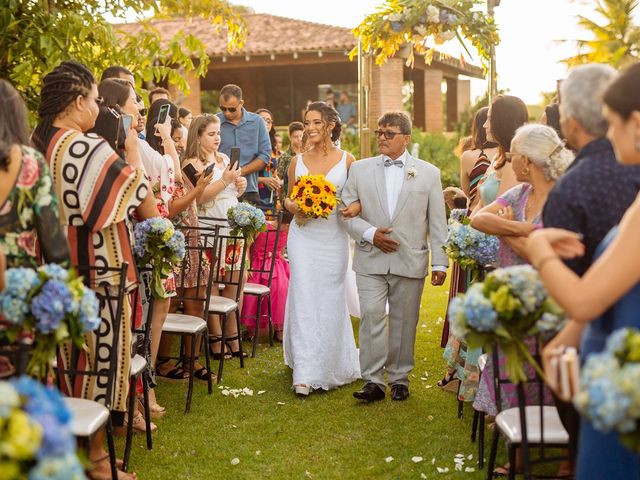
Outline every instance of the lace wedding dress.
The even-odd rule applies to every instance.
[[[285,363],[293,369],[293,385],[309,385],[313,389],[329,389],[350,383],[360,378],[359,360],[347,307],[346,292],[346,278],[349,252],[347,235],[340,223],[339,212],[334,211],[328,219],[310,219],[302,227],[293,221],[290,226],[287,248],[291,272],[285,317],[283,346]],[[338,197],[347,178],[346,151],[339,162],[325,176],[336,186]],[[298,154],[295,173],[296,178],[310,173]]]

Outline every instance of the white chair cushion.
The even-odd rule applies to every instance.
[[[228,313],[237,310],[238,306],[236,302],[232,300],[225,297],[219,296],[211,296],[208,311],[211,313]]]
[[[163,331],[171,333],[179,333],[192,334],[200,332],[206,329],[206,322],[201,318],[189,315],[174,313],[167,314],[167,316],[163,326]]]
[[[246,283],[242,293],[254,295],[264,295],[270,293],[270,287],[260,284],[252,283]]]
[[[568,444],[569,440],[569,435],[562,424],[555,406],[542,406],[544,425],[544,444]],[[495,422],[499,429],[511,443],[520,443],[522,439],[519,410],[518,408],[510,408],[499,413],[495,418]],[[540,406],[527,406],[525,411],[527,428],[528,443],[541,443]]]
[[[478,358],[478,366],[480,371],[483,371],[486,365],[488,357],[488,353],[487,355],[486,353],[481,355]]]
[[[145,358],[138,354],[135,354],[131,361],[130,368],[130,376],[134,376],[139,374],[146,366],[147,362]]]
[[[107,421],[109,417],[109,410],[103,405],[95,401],[79,398],[64,397],[64,402],[66,406],[71,413],[70,431],[77,437],[90,437],[100,429]]]

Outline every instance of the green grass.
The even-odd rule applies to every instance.
[[[359,404],[352,396],[352,392],[360,387],[360,382],[329,392],[311,394],[308,398],[298,399],[291,390],[291,372],[283,363],[281,346],[270,347],[264,341],[255,359],[248,359],[243,370],[239,368],[238,358],[226,363],[223,385],[230,388],[250,387],[254,392],[254,396],[223,396],[217,386],[212,396],[206,395],[206,384],[196,383],[191,413],[183,414],[187,384],[161,383],[157,390],[159,402],[170,412],[157,422],[159,429],[154,435],[154,449],[148,452],[144,446],[144,435],[135,436],[130,468],[143,480],[214,479],[238,478],[247,479],[385,479],[450,478],[481,479],[486,474],[477,467],[477,446],[469,441],[472,410],[466,406],[463,420],[457,419],[457,404],[452,393],[442,391],[434,385],[442,375],[445,365],[439,343],[447,296],[447,287],[436,288],[428,285],[424,291],[416,349],[416,367],[410,378],[411,397],[406,402],[391,402],[389,395],[384,401],[369,405]],[[458,453],[465,454],[465,466],[476,468],[476,473],[455,472],[453,458]],[[449,468],[449,473],[438,474],[436,466]],[[420,463],[412,462],[414,455],[425,459]],[[118,448],[121,453],[125,442],[118,440]],[[241,462],[234,466],[230,461],[237,457]],[[391,455],[393,462],[384,461]],[[466,460],[471,453],[474,460]]]

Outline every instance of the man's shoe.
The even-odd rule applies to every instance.
[[[368,402],[372,402],[382,400],[385,398],[385,391],[374,383],[368,382],[370,383],[366,383],[362,390],[357,391],[352,394],[357,399],[362,400]]]
[[[392,400],[398,401],[402,401],[406,400],[409,396],[409,390],[407,386],[400,384],[394,384],[391,388],[391,394]]]

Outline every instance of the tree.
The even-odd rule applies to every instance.
[[[182,90],[188,91],[187,83],[180,73],[180,69],[194,71],[197,76],[204,76],[210,60],[206,52],[206,46],[196,37],[188,33],[180,33],[168,41],[162,41],[158,32],[151,24],[149,13],[158,19],[177,11],[186,21],[199,16],[211,22],[213,28],[226,30],[229,50],[241,48],[246,36],[246,26],[243,20],[225,0],[0,0],[0,78],[8,79],[23,95],[31,111],[36,111],[42,78],[63,60],[72,59],[85,63],[98,75],[109,65],[121,65],[133,71],[138,81],[156,81],[167,80]],[[107,21],[107,17],[124,20],[125,14],[138,20],[141,25],[136,33],[127,33]]]
[[[603,21],[601,24],[582,15],[578,15],[578,25],[585,29],[593,34],[593,38],[588,40],[580,40],[576,42],[579,52],[576,56],[561,60],[570,67],[576,65],[595,62],[610,64],[615,67],[620,67],[639,60],[640,53],[640,27],[634,24],[632,18],[634,10],[638,7],[638,0],[595,0],[595,11]]]

